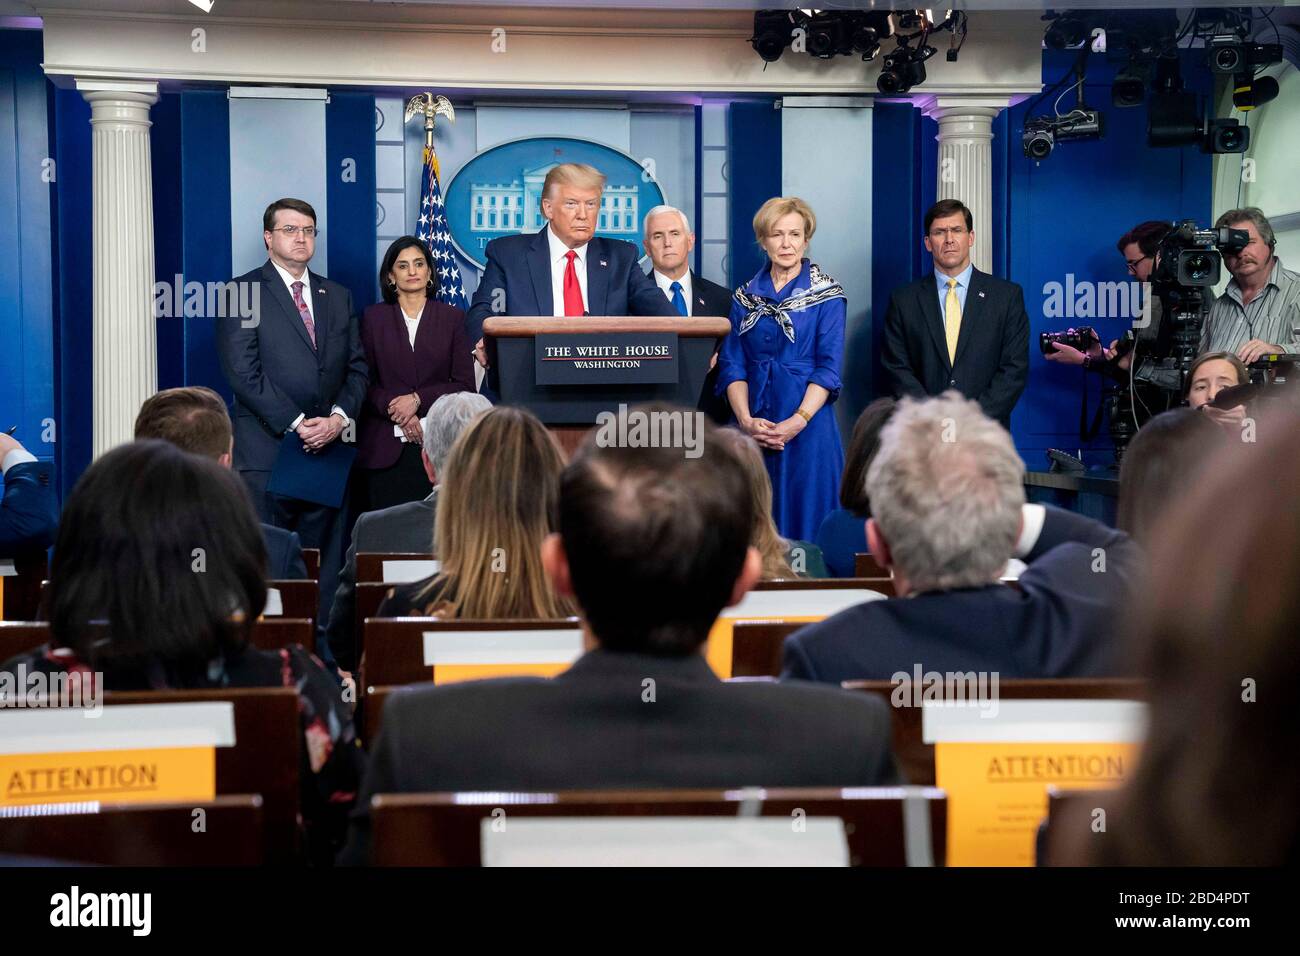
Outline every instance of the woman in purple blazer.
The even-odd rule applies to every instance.
[[[371,376],[359,423],[357,466],[365,511],[425,499],[432,487],[421,459],[423,416],[438,397],[453,392],[475,390],[474,364],[465,331],[464,311],[433,299],[434,285],[429,250],[418,238],[408,236],[395,240],[386,253],[378,276],[384,301],[366,308],[359,330]]]

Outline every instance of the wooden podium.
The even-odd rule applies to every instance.
[[[723,317],[495,317],[485,320],[483,328],[488,358],[487,384],[501,403],[526,407],[553,431],[567,455],[572,453],[603,411],[617,413],[619,406],[658,401],[697,409],[704,398],[705,381],[717,342],[731,331],[730,320]]]

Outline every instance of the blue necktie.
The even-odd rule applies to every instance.
[[[669,287],[672,294],[671,301],[678,313],[682,316],[687,316],[688,312],[686,303],[682,294],[682,287],[679,281],[673,281]]]

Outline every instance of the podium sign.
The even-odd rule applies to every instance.
[[[535,337],[535,380],[538,385],[597,385],[678,383],[678,336],[672,333],[654,332],[626,332],[614,334],[540,334]]]
[[[665,402],[697,408],[703,398],[716,343],[730,332],[730,320],[720,317],[601,317],[520,317],[498,316],[486,319],[483,328],[488,355],[487,388],[501,403],[526,407],[553,429],[591,428],[601,414],[644,402]]]

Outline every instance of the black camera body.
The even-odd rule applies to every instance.
[[[1079,351],[1086,351],[1093,344],[1100,341],[1095,329],[1089,326],[1085,326],[1077,328],[1070,328],[1062,331],[1046,332],[1040,333],[1040,349],[1044,356],[1054,351],[1052,344],[1057,343],[1069,346]]]
[[[1188,372],[1197,355],[1205,318],[1208,313],[1212,289],[1221,279],[1223,251],[1240,251],[1250,242],[1249,235],[1245,230],[1225,228],[1198,229],[1192,219],[1174,223],[1158,246],[1151,278],[1151,295],[1159,298],[1162,309],[1161,323],[1150,349],[1152,359],[1168,374],[1170,383],[1175,382],[1179,398],[1186,391]]]

